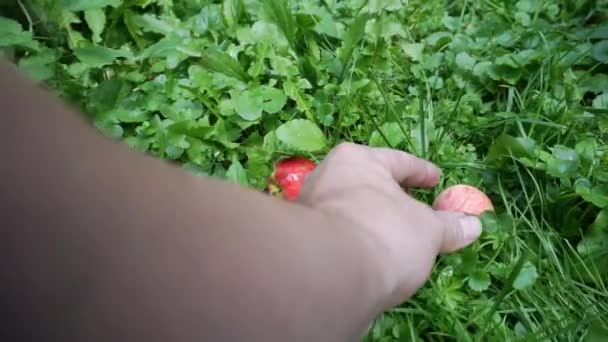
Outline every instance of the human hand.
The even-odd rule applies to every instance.
[[[404,152],[389,149],[373,148],[344,142],[332,150],[326,158],[304,181],[298,201],[334,217],[340,222],[352,222],[352,233],[360,235],[374,244],[374,253],[385,277],[383,281],[387,292],[382,300],[384,307],[397,305],[412,295],[422,286],[429,276],[438,253],[451,252],[465,247],[477,239],[481,232],[481,224],[478,218],[459,213],[434,210],[429,206],[414,199],[404,189],[416,187],[433,187],[439,182],[440,172],[434,165]]]

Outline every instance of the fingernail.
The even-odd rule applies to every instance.
[[[463,230],[464,239],[466,243],[470,243],[474,241],[481,235],[482,229],[481,222],[477,217],[471,216],[465,216],[461,218],[460,217],[459,222]]]

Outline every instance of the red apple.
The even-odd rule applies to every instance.
[[[316,166],[314,162],[302,157],[289,157],[291,158],[282,159],[275,163],[273,173],[269,181],[268,192],[273,195],[279,195],[289,201],[295,201],[299,195],[300,189],[306,175],[314,170]]]

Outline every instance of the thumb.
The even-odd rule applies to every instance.
[[[481,235],[482,229],[481,222],[478,217],[466,215],[462,213],[443,211],[436,211],[436,214],[440,219],[442,223],[443,233],[440,251],[443,253],[453,252],[466,247],[475,241]]]

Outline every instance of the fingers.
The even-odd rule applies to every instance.
[[[372,148],[361,145],[347,143],[343,143],[334,150],[335,155],[348,155],[351,157],[358,155],[364,156],[379,163],[391,176],[394,179],[403,186],[408,187],[433,187],[438,183],[440,175],[440,170],[431,163],[405,152],[386,148]]]
[[[381,162],[387,169],[395,180],[404,186],[409,187],[432,187],[438,184],[440,176],[440,170],[431,163],[405,152],[383,148],[373,148],[371,151],[375,158]]]
[[[479,218],[460,213],[443,211],[436,211],[435,213],[440,219],[442,227],[442,239],[440,249],[440,253],[450,253],[466,247],[475,241],[480,235],[482,231],[482,227]]]

